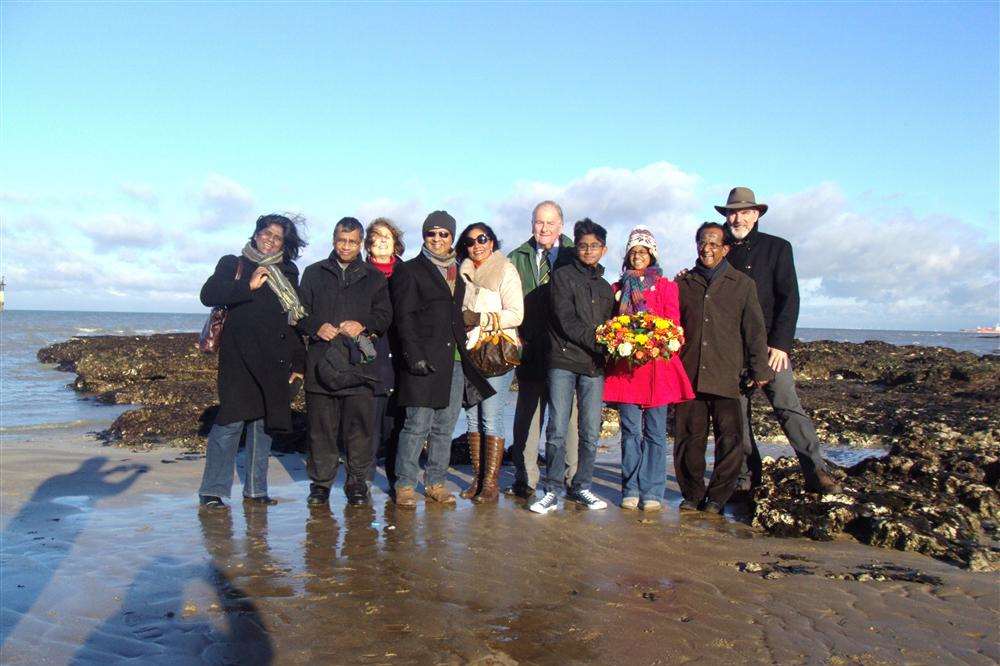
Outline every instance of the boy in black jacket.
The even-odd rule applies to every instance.
[[[606,253],[606,229],[586,218],[576,223],[574,230],[576,257],[571,264],[558,268],[552,275],[550,292],[552,317],[549,326],[550,350],[548,373],[549,393],[548,408],[550,415],[546,433],[546,494],[529,508],[533,512],[545,514],[558,508],[557,488],[565,486],[565,442],[574,393],[578,404],[579,453],[577,471],[566,491],[566,498],[592,509],[604,509],[607,505],[590,491],[598,440],[600,435],[604,380],[604,349],[596,340],[596,328],[612,316],[614,302],[610,285],[603,277],[604,267],[599,263]]]

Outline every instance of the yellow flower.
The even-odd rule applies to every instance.
[[[618,330],[622,329],[622,324],[616,321],[617,322],[612,323],[611,328],[614,330]]]
[[[669,326],[669,321],[662,318],[658,318],[655,322],[656,329],[661,330],[666,330]]]
[[[645,344],[648,340],[648,336],[645,334],[637,334],[635,337],[635,342],[641,345]]]
[[[630,317],[627,315],[622,315],[617,318],[618,322],[624,325],[626,325],[630,323]]]

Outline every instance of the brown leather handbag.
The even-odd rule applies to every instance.
[[[197,345],[198,349],[202,352],[208,354],[218,352],[219,345],[221,340],[222,331],[228,315],[228,306],[217,306],[212,309],[201,331]],[[242,268],[243,264],[242,260],[238,260],[235,276],[235,280],[240,280],[242,275]]]
[[[489,323],[484,327],[476,344],[468,353],[470,359],[485,377],[493,377],[505,374],[520,364],[521,348],[517,341],[513,339],[499,327],[499,315],[495,313],[488,313]]]

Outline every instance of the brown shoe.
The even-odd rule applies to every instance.
[[[395,502],[398,507],[412,508],[417,506],[417,494],[414,488],[406,486],[404,487],[399,487],[395,489]]]
[[[456,501],[454,495],[448,492],[444,484],[436,484],[426,487],[424,493],[426,498],[438,503],[445,504],[454,504]]]
[[[825,470],[816,470],[816,480],[807,483],[808,489],[814,492],[821,493],[825,495],[830,494],[842,494],[843,490],[840,484]]]
[[[472,481],[468,487],[459,494],[464,499],[472,499],[479,493],[482,481],[481,472],[482,436],[480,432],[467,432],[467,439],[472,467]]]
[[[486,435],[486,452],[482,487],[479,494],[473,500],[478,503],[488,503],[497,502],[500,494],[498,483],[504,452],[504,438],[491,435]]]

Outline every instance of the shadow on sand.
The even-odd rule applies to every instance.
[[[86,525],[89,513],[100,499],[115,496],[128,490],[141,474],[148,471],[147,465],[131,464],[104,468],[110,462],[106,456],[96,456],[83,461],[75,471],[65,474],[54,475],[40,484],[0,537],[0,551],[3,555],[4,575],[0,623],[0,645],[4,644],[25,614],[29,612],[50,582]],[[31,563],[22,568],[16,561],[21,557],[30,557]],[[37,542],[44,542],[44,549],[39,549]]]

